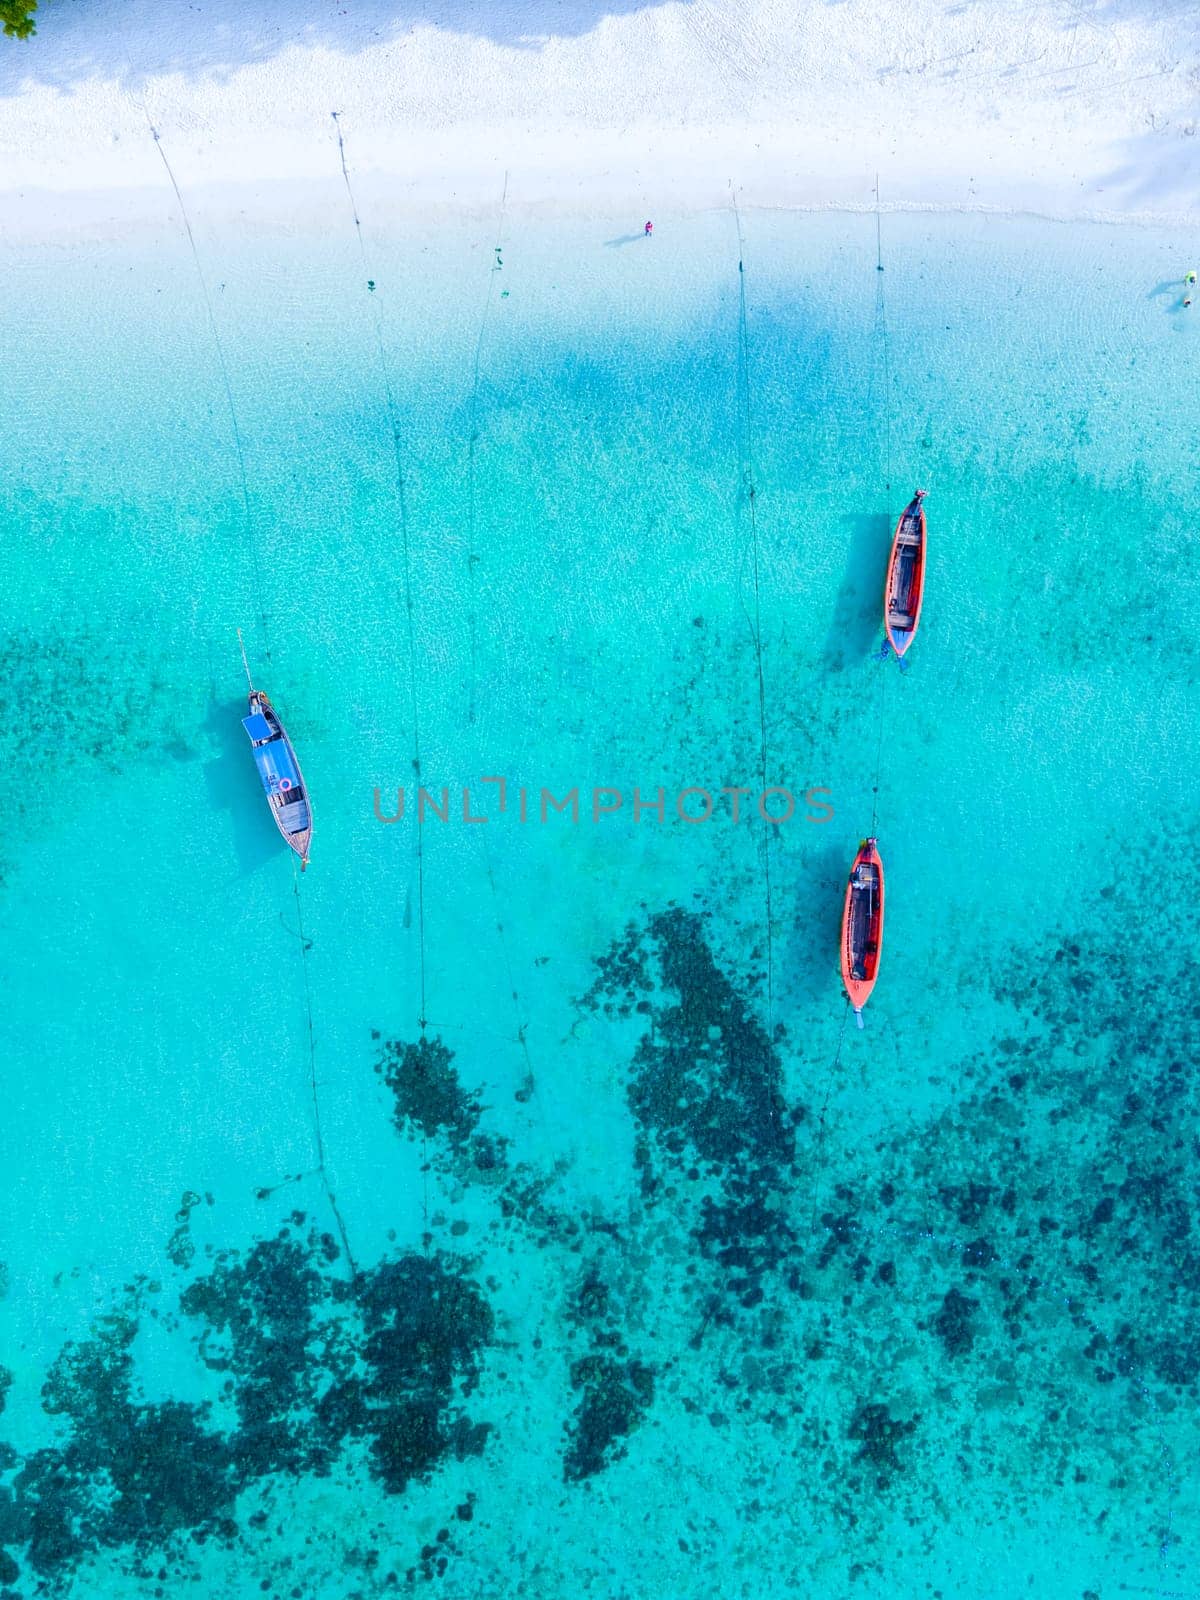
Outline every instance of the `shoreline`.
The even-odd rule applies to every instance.
[[[952,199],[901,200],[788,198],[753,192],[748,185],[729,190],[726,200],[709,197],[689,205],[657,203],[643,196],[596,195],[574,206],[509,194],[502,209],[506,230],[515,224],[598,222],[610,227],[649,210],[660,233],[664,223],[734,212],[733,195],[741,213],[787,216],[969,217],[1007,222],[1173,231],[1200,228],[1200,211],[1073,207],[1047,196],[1000,201]],[[179,225],[178,202],[164,174],[162,183],[67,189],[32,187],[0,191],[0,220],[5,236],[0,248],[71,242],[63,235],[133,241],[137,232]],[[345,189],[325,174],[319,178],[297,179],[179,181],[185,206],[215,232],[227,228],[244,231],[249,217],[261,229],[298,233],[327,230],[332,214],[346,209]],[[370,218],[363,224],[385,236],[403,224],[436,231],[439,226],[494,225],[501,214],[500,199],[464,201],[397,196],[393,191],[384,208],[373,194]],[[353,175],[366,192],[379,173]]]
[[[156,129],[184,195],[229,187],[232,203],[253,191],[263,221],[303,220],[307,205],[295,188],[341,184],[335,110],[355,188],[375,186],[401,218],[494,217],[502,201],[511,217],[693,214],[729,204],[797,211],[874,211],[877,173],[884,211],[946,211],[1169,226],[1200,226],[1200,84],[1196,82],[1197,30],[1183,7],[1127,12],[1112,0],[1032,0],[1023,8],[922,0],[870,7],[862,0],[672,0],[621,13],[622,0],[579,0],[567,9],[528,0],[506,12],[569,30],[518,36],[504,11],[472,1],[407,22],[346,18],[345,7],[313,0],[298,23],[285,3],[274,37],[219,7],[209,21],[156,0],[114,0],[115,21],[49,0],[33,42],[4,41],[0,57],[0,217],[19,232],[30,206],[46,213],[98,194],[134,218],[133,192],[146,191],[146,216],[160,216],[166,178],[151,129]]]

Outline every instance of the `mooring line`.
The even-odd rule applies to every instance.
[[[882,753],[886,722],[885,712],[887,693],[887,679],[889,675],[886,671],[881,674],[882,681],[879,698],[879,714],[874,776],[872,791],[872,803],[871,838],[876,836],[878,824],[879,787],[882,767]]]
[[[520,1045],[524,1058],[528,1084],[536,1084],[532,1061],[527,1038],[528,1022],[523,1014],[519,993],[517,989],[506,934],[501,903],[490,852],[484,831],[482,827],[476,829],[484,859],[485,871],[489,885],[494,915],[516,1027],[516,1042]]]
[[[810,1237],[817,1227],[818,1190],[817,1186],[824,1149],[827,1126],[827,1111],[835,1080],[839,1070],[851,1008],[850,997],[846,996],[833,1060],[826,1078],[824,1091],[818,1115],[816,1137],[807,1175],[812,1184],[812,1213],[810,1221]]]
[[[886,311],[879,176],[875,178],[876,257],[875,336],[881,354],[884,380],[883,421],[885,500],[889,531],[893,521],[892,482],[892,413],[894,401],[891,376],[890,343]],[[1135,1370],[1126,1361],[1123,1373],[1145,1400],[1163,1465],[1162,1483],[1165,1490],[1165,1509],[1158,1553],[1161,1582],[1168,1582],[1178,1476],[1164,1429],[1160,1407],[1145,1376]],[[878,733],[874,775],[871,831],[874,836],[878,821],[878,809],[888,672],[884,672],[880,692]],[[849,1005],[847,998],[834,1060],[820,1112],[817,1145],[818,1156],[825,1137],[826,1111],[845,1036]],[[965,1253],[970,1246],[953,1239],[940,1238],[931,1231],[907,1234],[908,1240],[921,1239]],[[1086,1312],[1081,1319],[1088,1331],[1108,1343],[1108,1336]],[[810,1235],[816,1231],[818,1202],[815,1185],[818,1160],[813,1157],[814,1186]],[[1025,1279],[1027,1289],[1038,1285],[1036,1274],[1030,1272]],[[893,1226],[874,1231],[900,1237],[900,1230]],[[1160,1586],[1160,1597],[1174,1596],[1176,1591]],[[1074,1303],[1069,1296],[1062,1296],[1062,1302],[1070,1312]],[[1011,1262],[997,1260],[998,1266],[1011,1267]]]
[[[177,200],[201,290],[221,374],[239,467],[244,516],[244,536],[250,552],[258,611],[257,619],[265,658],[270,663],[271,657],[268,639],[261,563],[253,532],[245,453],[234,400],[229,370],[211,296],[200,258],[189,216],[179,185],[159,134],[143,105],[142,110],[159,155]]]
[[[236,411],[228,365],[210,293],[183,195],[158,132],[144,107],[143,113],[179,206],[203,298],[217,356],[226,397],[240,474],[244,514],[244,536],[251,553],[260,637],[264,658],[272,662],[261,564],[253,532],[245,453]],[[338,1230],[353,1279],[358,1271],[342,1215],[328,1177],[316,1074],[315,1030],[307,959],[312,944],[304,933],[298,872],[293,858],[294,889],[303,978],[309,1058],[309,1072],[318,1173]],[[268,1196],[280,1185],[259,1192]],[[303,1173],[295,1175],[296,1181],[313,1174]]]
[[[365,283],[374,306],[374,321],[380,372],[385,395],[395,470],[396,490],[404,569],[404,594],[407,628],[410,700],[413,740],[413,772],[418,788],[422,777],[413,587],[406,488],[397,409],[387,361],[381,302],[370,276],[362,225],[349,172],[339,112],[331,112],[336,132],[341,169],[358,242]],[[416,839],[420,1007],[419,1026],[422,1039],[426,1032],[426,949],[423,817],[417,806]]]
[[[477,554],[477,474],[478,402],[485,337],[495,293],[496,276],[503,268],[502,257],[509,174],[506,169],[497,224],[496,242],[488,273],[488,286],[473,358],[471,400],[469,410],[468,467],[468,516],[467,531],[470,621],[470,669],[468,707],[468,723],[475,724],[478,668],[477,589],[476,580]],[[515,1038],[523,1053],[528,1083],[536,1083],[527,1038],[528,1023],[523,1015],[506,934],[502,906],[486,832],[482,827],[476,830],[484,864],[516,1028]]]
[[[893,398],[891,382],[890,349],[884,288],[885,269],[883,260],[879,177],[877,172],[875,182],[875,210],[877,257],[876,265],[875,338],[882,355],[884,386],[883,400],[885,512],[888,531],[892,529],[892,418]],[[872,792],[872,811],[871,836],[876,834],[878,823],[878,803],[885,721],[885,708],[888,672],[883,671],[880,691],[878,733]],[[884,653],[889,648],[885,637]]]
[[[891,523],[891,418],[892,398],[890,378],[890,362],[883,283],[884,274],[878,175],[875,182],[876,212],[877,277],[875,301],[874,336],[882,354],[884,381],[883,393],[885,501],[889,528]],[[833,1063],[828,1076],[819,1116],[818,1134],[812,1163],[810,1167],[814,1188],[812,1228],[816,1226],[816,1183],[826,1132],[826,1113],[835,1077],[839,1068],[851,1006],[846,996]],[[876,746],[873,767],[870,836],[876,837],[879,813],[879,796],[884,738],[886,729],[887,674],[885,670],[879,690]],[[874,364],[868,386],[868,410],[874,388]]]
[[[755,646],[760,723],[760,771],[762,792],[766,790],[768,759],[765,682],[762,642],[759,544],[756,513],[756,489],[753,454],[753,420],[751,400],[750,361],[742,231],[736,195],[731,186],[732,206],[737,234],[739,287],[738,346],[739,450],[743,460],[742,485],[748,501],[753,578],[754,613],[750,623]],[[764,823],[762,852],[766,918],[767,983],[767,1036],[774,1039],[773,913],[770,856],[770,823]]]
[[[350,1243],[344,1220],[328,1174],[317,1081],[315,1031],[308,964],[311,944],[304,931],[300,876],[293,854],[293,887],[300,947],[307,1025],[311,1096],[317,1159],[317,1168],[330,1208],[335,1220],[353,1280],[358,1278],[358,1268]]]
[[[875,211],[877,248],[875,317],[877,334],[882,350],[884,378],[884,453],[885,503],[889,527],[892,519],[892,411],[893,401],[890,360],[890,344],[886,314],[884,287],[885,268],[883,260],[879,177],[877,172],[875,183],[876,206]]]
[[[409,663],[410,712],[412,724],[412,769],[419,790],[422,777],[413,585],[406,487],[397,408],[388,367],[381,302],[369,268],[362,223],[350,177],[339,112],[331,112],[337,138],[341,170],[357,238],[365,285],[372,300],[377,352],[392,445],[404,575],[404,595]],[[417,909],[419,982],[419,1032],[422,1043],[427,1039],[427,991],[424,836],[422,808],[418,803],[416,824]],[[429,1163],[427,1134],[422,1130],[422,1247],[428,1254],[432,1241],[429,1223]]]
[[[476,567],[478,559],[476,549],[476,457],[478,404],[482,351],[494,293],[495,277],[502,269],[503,234],[509,173],[506,169],[497,228],[497,241],[488,277],[488,286],[474,355],[472,392],[469,413],[467,550],[469,621],[469,673],[468,722],[473,725],[476,715],[478,633],[476,612],[477,598]]]

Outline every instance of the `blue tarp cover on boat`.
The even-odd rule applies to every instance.
[[[299,774],[283,739],[277,739],[268,744],[255,747],[253,753],[264,785],[269,793],[300,788]]]
[[[256,741],[268,739],[271,733],[271,728],[265,717],[260,713],[256,713],[241,719],[250,739]]]

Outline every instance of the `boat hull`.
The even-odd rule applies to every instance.
[[[860,1012],[871,994],[877,978],[882,948],[884,913],[884,872],[876,840],[872,837],[862,842],[850,872],[844,900],[841,936],[841,973],[847,995],[856,1012]]]
[[[898,657],[902,658],[912,643],[918,629],[923,600],[926,560],[926,519],[923,503],[924,491],[918,491],[899,518],[893,538],[884,592],[884,620],[888,641]]]
[[[273,819],[282,838],[300,858],[302,867],[307,865],[312,835],[312,814],[302,773],[292,745],[269,699],[262,691],[254,690],[249,697],[249,716],[243,721],[251,740],[256,763]]]

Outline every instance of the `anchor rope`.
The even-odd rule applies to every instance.
[[[468,722],[474,724],[476,717],[478,634],[476,610],[477,600],[476,569],[478,558],[476,548],[477,505],[476,460],[478,401],[483,347],[493,299],[496,275],[503,269],[501,257],[509,175],[506,169],[501,200],[493,262],[489,271],[487,291],[474,353],[471,400],[469,411],[467,547],[469,623],[469,677]]]
[[[1163,1584],[1169,1577],[1169,1556],[1174,1537],[1175,1506],[1178,1493],[1178,1475],[1163,1424],[1162,1409],[1148,1381],[1125,1356],[1114,1363],[1142,1396],[1151,1412],[1151,1426],[1158,1440],[1165,1497],[1158,1552]],[[886,317],[881,280],[876,290],[876,326],[885,380],[883,450],[888,527],[892,524],[892,390]],[[851,1006],[847,997],[844,1005],[833,1060],[825,1082],[817,1119],[817,1133],[807,1173],[815,1178],[818,1174],[828,1133],[828,1111],[843,1052]],[[911,1247],[921,1243],[956,1253],[965,1260],[978,1241],[943,1236],[931,1230],[885,1224],[864,1231],[863,1237],[888,1238]],[[886,675],[879,696],[879,724],[875,757],[872,814],[872,833],[878,821],[878,797],[887,686]],[[687,1341],[688,1348],[698,1351],[719,1305],[719,1295],[713,1293],[705,1306],[700,1325]],[[1011,1260],[997,1257],[994,1265],[1016,1273],[1029,1293],[1040,1287],[1035,1270],[1018,1268]],[[809,1237],[821,1230],[818,1193],[814,1181]],[[1079,1303],[1068,1293],[1053,1296],[1069,1315],[1081,1314]],[[1079,1319],[1088,1332],[1108,1339],[1094,1318],[1083,1312]],[[882,278],[883,265],[880,221],[877,208],[877,275]],[[1181,1591],[1161,1586],[1155,1591],[1162,1600],[1173,1600]],[[682,1350],[671,1361],[680,1360]]]
[[[247,470],[243,443],[237,416],[229,370],[211,296],[183,195],[159,134],[143,106],[149,129],[177,200],[199,282],[218,359],[239,466],[244,514],[244,534],[252,556],[254,588],[258,604],[257,618],[264,658],[271,663],[268,620],[263,599],[264,592],[261,563],[253,536]],[[299,872],[293,855],[293,883],[302,967],[314,1139],[317,1158],[317,1171],[339,1234],[353,1280],[359,1275],[342,1213],[328,1175],[316,1071],[316,1038],[308,964],[310,942],[304,932]],[[273,1193],[280,1185],[259,1191],[264,1195]],[[311,1174],[296,1174],[298,1179]]]
[[[366,284],[374,307],[373,317],[380,374],[385,397],[394,464],[404,576],[404,593],[409,663],[410,714],[412,723],[413,769],[418,787],[421,781],[421,750],[412,569],[406,487],[399,420],[387,359],[381,302],[370,274],[362,223],[349,172],[339,112],[332,112],[341,169],[350,207]],[[416,844],[420,1005],[419,1028],[423,1039],[427,1028],[426,1005],[427,987],[423,818],[418,804],[416,821],[417,839]]]
[[[885,507],[890,526],[892,518],[892,414],[893,400],[890,355],[890,345],[884,289],[885,268],[883,260],[879,178],[877,172],[875,183],[875,211],[877,254],[876,271],[875,329],[882,356],[884,381],[884,449]]]
[[[186,204],[160,135],[143,105],[143,114],[177,201],[200,287],[220,371],[239,468],[245,539],[251,558],[258,624],[265,659],[271,661],[265,609],[263,600],[264,590],[261,562],[253,531],[245,451],[234,399],[229,369],[211,295],[200,257]]]
[[[876,264],[876,286],[873,328],[873,347],[880,353],[883,375],[883,460],[887,524],[891,527],[892,425],[892,396],[890,358],[884,287],[884,271],[878,173],[875,180]],[[827,1129],[826,1114],[841,1060],[851,1006],[846,996],[833,1062],[827,1077],[818,1119],[818,1128],[813,1157],[807,1175],[813,1178],[813,1201],[812,1232],[816,1229],[817,1195],[817,1176],[821,1163]],[[876,836],[879,812],[879,794],[886,720],[887,680],[889,673],[881,673],[873,773],[870,836]],[[875,366],[872,362],[867,391],[868,411],[872,408],[875,396]]]
[[[876,286],[874,328],[874,343],[880,352],[883,374],[883,462],[885,485],[885,512],[888,530],[892,529],[892,424],[893,396],[891,378],[890,347],[884,287],[885,271],[883,259],[879,177],[877,172],[875,181],[876,265]],[[877,832],[879,786],[882,767],[882,751],[885,726],[885,708],[888,674],[885,670],[882,677],[879,701],[879,715],[874,773],[872,789],[872,812],[871,835]],[[874,386],[874,368],[872,370],[868,401]]]
[[[893,526],[892,468],[894,392],[892,384],[889,331],[886,311],[879,176],[875,175],[876,269],[874,342],[880,357],[883,375],[883,460],[886,514],[889,531]],[[1167,1580],[1178,1490],[1177,1472],[1163,1425],[1162,1410],[1145,1376],[1135,1370],[1127,1357],[1115,1363],[1146,1401],[1162,1460],[1165,1503],[1158,1555],[1161,1580]],[[810,1236],[817,1231],[819,1202],[814,1174],[818,1172],[827,1129],[826,1114],[842,1053],[850,1007],[848,996],[843,1011],[834,1058],[821,1103],[814,1157],[809,1169],[814,1175]],[[931,1230],[903,1230],[890,1224],[871,1231],[911,1244],[921,1241],[965,1255],[974,1243],[937,1235]],[[888,672],[884,671],[879,696],[879,717],[872,792],[872,836],[877,831]],[[1081,1312],[1080,1321],[1089,1332],[1107,1342],[1109,1338],[1093,1317]],[[1030,1292],[1041,1282],[1033,1270],[1023,1273],[1016,1268]],[[1058,1297],[1069,1313],[1079,1308],[1070,1295]],[[1161,1586],[1157,1592],[1164,1600],[1178,1592]],[[1014,1263],[997,1257],[996,1265],[1014,1271]],[[873,369],[867,402],[869,406],[874,385]]]
[[[478,518],[477,461],[479,397],[486,333],[495,296],[495,279],[503,267],[502,259],[509,173],[506,169],[497,223],[496,239],[472,365],[472,387],[468,422],[469,430],[467,463],[468,507],[467,531],[470,621],[470,653],[468,705],[468,724],[475,725],[478,672],[477,586],[476,582]],[[536,1083],[527,1036],[528,1023],[517,987],[486,825],[475,829],[483,860],[515,1026],[515,1041],[522,1051],[528,1085]]]
[[[520,994],[517,988],[503,920],[503,913],[491,855],[483,827],[476,829],[484,859],[485,872],[489,886],[504,968],[516,1026],[515,1039],[522,1051],[528,1080],[531,1085],[536,1082],[527,1037],[528,1021],[522,1006]]]
[[[879,712],[875,760],[874,779],[872,789],[872,805],[871,836],[876,836],[878,823],[878,810],[879,784],[882,767],[882,751],[886,722],[885,712],[887,693],[887,679],[889,675],[886,671],[881,673],[882,681],[879,697]]]
[[[766,697],[761,623],[760,555],[756,508],[756,486],[753,451],[753,416],[751,394],[751,350],[748,329],[742,226],[735,191],[731,191],[738,247],[738,303],[737,370],[739,445],[741,460],[741,489],[745,494],[749,510],[750,539],[749,543],[753,581],[753,617],[747,611],[739,583],[739,598],[750,626],[755,648],[759,714],[761,788],[767,789],[768,751]],[[774,1038],[773,910],[770,849],[771,823],[764,822],[762,853],[766,927],[767,983],[767,1033],[769,1040]]]
[[[806,1177],[812,1180],[812,1213],[810,1221],[810,1235],[817,1230],[818,1191],[817,1180],[822,1160],[827,1129],[826,1114],[839,1068],[851,1010],[850,997],[846,996],[833,1060],[826,1078],[822,1100],[818,1114],[817,1133],[812,1155]]]
[[[419,791],[422,779],[420,725],[416,654],[414,601],[408,508],[399,419],[387,359],[382,308],[370,271],[362,223],[350,175],[339,112],[330,112],[336,132],[340,165],[354,226],[365,283],[372,301],[376,348],[392,447],[404,580],[404,597],[409,665],[409,689],[412,730],[412,768]],[[418,796],[416,819],[416,853],[420,1040],[424,1042],[428,1033],[424,837],[422,810]],[[427,1135],[422,1129],[422,1179],[423,1247],[427,1252],[432,1241],[429,1224],[429,1164]]]
[[[311,986],[308,963],[311,943],[305,934],[300,880],[301,874],[293,856],[293,889],[299,934],[304,997],[306,1009],[310,1088],[319,1174],[336,1224],[351,1272],[352,1279],[358,1279],[358,1269],[341,1210],[328,1175],[321,1118],[317,1076],[316,1045]]]

